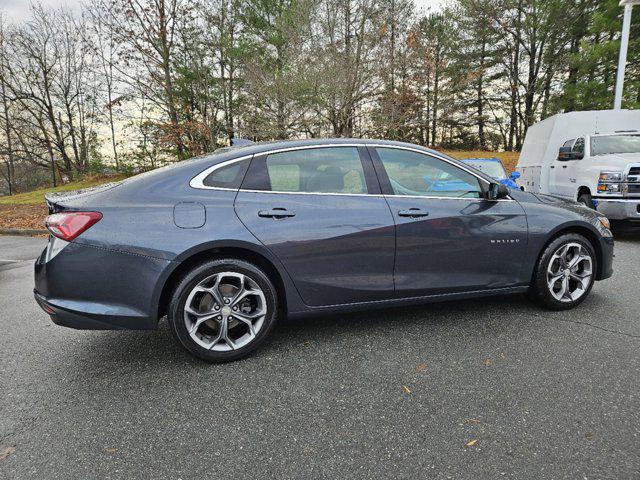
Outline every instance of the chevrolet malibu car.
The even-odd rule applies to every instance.
[[[543,306],[557,311],[574,307],[583,301],[595,283],[612,275],[613,240],[606,217],[577,203],[543,195],[508,190],[490,177],[440,153],[419,146],[387,141],[334,139],[267,143],[227,149],[94,189],[48,196],[50,240],[35,265],[35,298],[56,324],[79,329],[154,329],[165,315],[172,333],[181,345],[201,359],[218,362],[240,359],[263,343],[279,318],[496,295],[527,292]]]

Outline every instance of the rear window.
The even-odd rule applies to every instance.
[[[227,188],[235,189],[239,188],[249,165],[250,159],[245,159],[216,169],[204,179],[203,184],[208,187]]]

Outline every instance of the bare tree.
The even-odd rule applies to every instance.
[[[122,81],[130,87],[134,96],[148,100],[167,118],[167,123],[158,122],[159,140],[173,146],[178,157],[182,158],[187,154],[181,123],[179,101],[176,95],[174,64],[178,23],[185,4],[180,0],[114,0],[110,2],[104,1],[96,4],[96,15],[102,20],[104,27],[110,31],[121,50],[119,63],[109,64],[116,68]]]
[[[116,67],[119,60],[118,56],[120,45],[116,38],[116,32],[111,28],[115,23],[116,10],[113,3],[102,0],[89,4],[87,8],[87,13],[90,23],[90,35],[89,40],[92,44],[97,61],[97,67],[100,72],[106,91],[105,105],[107,112],[111,141],[111,146],[116,169],[120,169],[116,132],[116,123],[114,115],[114,110],[122,101],[125,96],[116,94],[118,81],[116,74]]]
[[[7,182],[9,195],[13,195],[13,180],[15,177],[13,144],[12,137],[12,115],[7,94],[6,84],[8,73],[4,67],[7,63],[5,25],[4,18],[0,12],[0,95],[2,110],[2,114],[0,120],[4,137],[5,149],[0,150],[0,154],[4,154],[6,166],[6,180]],[[1,175],[5,175],[4,170]]]

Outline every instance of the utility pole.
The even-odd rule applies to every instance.
[[[615,92],[614,109],[621,109],[623,92],[625,71],[626,65],[632,13],[632,9],[634,5],[640,5],[640,0],[620,0],[620,6],[624,6],[624,12],[619,59]]]

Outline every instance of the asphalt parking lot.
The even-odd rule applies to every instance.
[[[517,296],[281,322],[269,343],[250,358],[228,365],[208,365],[189,356],[174,343],[164,323],[156,332],[102,332],[76,331],[55,326],[32,299],[32,262],[47,240],[0,236],[0,478],[562,478],[611,479],[640,478],[640,233],[626,230],[617,240],[614,278],[596,285],[590,297],[576,310],[560,313],[544,311]]]

